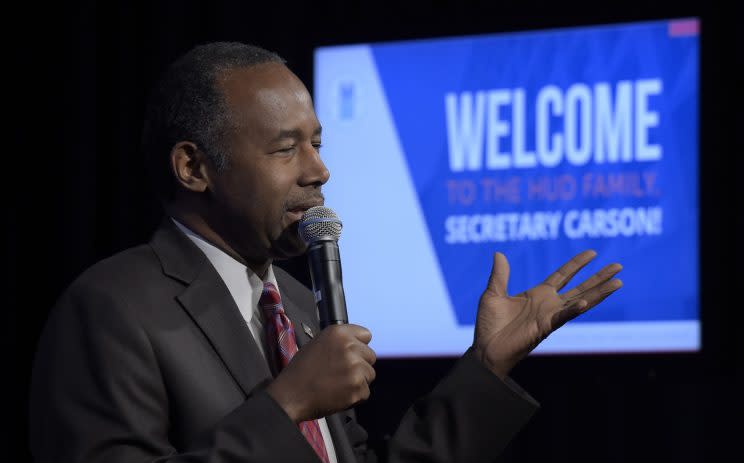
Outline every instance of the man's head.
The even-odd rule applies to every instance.
[[[296,232],[297,222],[306,208],[322,203],[321,187],[328,179],[329,174],[319,157],[320,129],[308,91],[277,55],[259,48],[237,43],[216,43],[197,47],[175,62],[167,72],[148,109],[143,139],[148,165],[163,200],[169,207],[195,219],[204,229],[197,230],[223,247],[250,263],[296,255],[305,249]]]
[[[195,47],[171,64],[150,96],[145,116],[142,142],[147,167],[156,192],[165,201],[172,199],[177,187],[168,154],[178,141],[189,140],[196,144],[212,161],[219,170],[227,166],[229,149],[224,144],[223,133],[233,125],[224,97],[216,83],[219,76],[228,70],[268,63],[285,63],[279,55],[255,46],[234,42],[216,42]]]

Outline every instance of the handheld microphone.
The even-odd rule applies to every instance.
[[[323,206],[316,206],[308,209],[299,221],[298,232],[308,246],[307,254],[315,299],[318,308],[321,328],[336,324],[348,324],[345,296],[343,288],[340,255],[337,242],[341,233],[342,223],[333,210]]]

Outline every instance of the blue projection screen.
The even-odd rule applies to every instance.
[[[576,253],[591,247],[600,256],[573,280],[578,283],[609,262],[622,262],[624,287],[607,301],[556,331],[536,349],[536,353],[568,353],[694,351],[700,348],[698,262],[698,118],[699,25],[696,18],[454,38],[326,47],[315,50],[315,104],[323,129],[323,157],[332,175],[325,188],[327,205],[336,210],[345,225],[340,244],[350,322],[371,328],[374,348],[381,357],[459,355],[471,344],[478,299],[486,284],[495,250],[503,252],[511,263],[510,295],[534,286]]]

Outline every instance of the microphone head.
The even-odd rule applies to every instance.
[[[342,227],[342,223],[336,214],[332,209],[322,206],[316,206],[308,209],[303,215],[299,223],[298,232],[303,241],[308,245],[320,240],[326,240],[337,241],[340,237]]]

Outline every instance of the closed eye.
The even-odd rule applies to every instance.
[[[292,145],[284,148],[279,149],[274,152],[278,153],[290,153],[295,150],[296,146]]]

